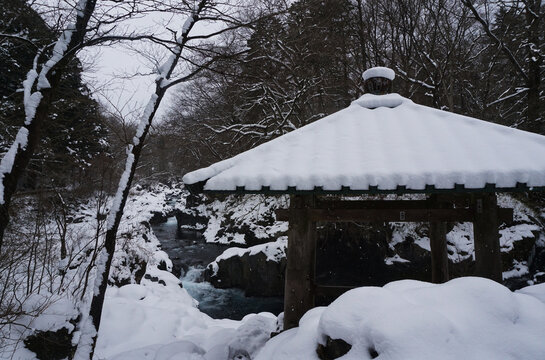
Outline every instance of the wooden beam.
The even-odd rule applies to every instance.
[[[473,207],[475,210],[474,233],[474,241],[476,265],[476,275],[494,280],[498,282],[502,282],[502,269],[500,248],[499,239],[499,229],[497,200],[495,194],[481,194],[473,196]]]
[[[350,290],[355,288],[355,286],[340,286],[320,285],[316,285],[315,288],[315,292],[316,296],[318,296],[330,298],[336,298],[346,292]]]
[[[411,209],[426,209],[432,207],[430,200],[331,200],[323,199],[321,200],[317,200],[316,208],[319,209],[331,210],[336,209]]]
[[[473,221],[474,217],[473,211],[469,209],[408,209],[332,209],[328,210],[322,209],[297,210],[297,216],[309,216],[312,221],[339,222],[350,222],[354,221],[363,222],[416,222],[439,221],[453,222],[456,221],[462,222],[467,221]],[[287,211],[283,210],[276,210],[277,220],[283,221],[287,221],[289,217]],[[308,215],[303,213],[308,211]]]
[[[315,209],[320,212],[313,212],[313,218],[317,221],[328,221],[337,222],[350,221],[373,222],[416,222],[439,221],[453,222],[474,221],[474,211],[469,209],[440,209],[430,208],[426,209],[400,208],[394,209],[328,209]],[[503,223],[510,224],[513,220],[513,209],[502,208],[497,209],[499,223]],[[279,221],[289,221],[289,209],[277,209],[275,218]],[[319,217],[324,213],[328,215],[321,218]],[[349,216],[349,218],[341,219],[345,215]]]
[[[310,211],[315,203],[315,196],[309,196],[293,195],[290,200],[288,241],[284,303],[284,330],[298,326],[300,318],[315,305],[314,296],[315,259],[316,237],[316,223],[309,217]]]
[[[448,257],[446,236],[447,232],[447,224],[443,221],[430,221],[429,233],[431,256],[432,282],[435,283],[443,283],[449,281]],[[437,196],[432,196],[432,200],[435,204],[434,205],[441,208],[450,206],[443,203],[439,203]]]

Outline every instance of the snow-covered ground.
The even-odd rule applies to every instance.
[[[108,293],[105,322],[101,335],[108,339],[99,341],[98,353],[107,358],[118,359],[192,359],[205,360],[244,359],[270,360],[277,359],[319,359],[316,351],[320,344],[326,345],[328,338],[345,340],[352,348],[342,359],[366,359],[378,355],[377,359],[484,359],[541,359],[545,351],[545,285],[531,286],[514,293],[501,285],[481,278],[459,278],[442,285],[411,281],[402,281],[391,283],[381,288],[367,287],[352,290],[327,307],[316,308],[307,313],[298,327],[269,339],[271,332],[276,330],[278,320],[271,314],[249,315],[241,321],[215,320],[199,312],[194,303],[182,289],[143,281],[142,285],[129,285]],[[244,217],[254,209],[266,214],[275,204],[259,205],[253,201],[229,206],[219,201],[202,208],[211,218],[212,225],[207,234],[207,241],[235,242],[236,236],[224,237],[220,226],[228,218],[234,223],[259,222],[259,216],[249,220]],[[453,252],[457,262],[472,255],[473,249],[466,244],[472,241],[471,227],[460,223],[449,234],[449,245],[457,250]],[[247,248],[230,248],[216,260],[251,253],[264,252],[274,261],[285,253],[285,236],[277,241]],[[515,207],[515,220],[521,223],[528,220],[528,209],[515,200],[502,198],[503,205]],[[425,238],[417,237],[415,228],[394,228],[394,240],[403,241],[407,233],[416,237],[421,248],[430,247]],[[512,244],[524,237],[516,231],[502,231],[502,251],[510,251]],[[262,227],[256,230],[268,236],[269,227]],[[404,260],[394,256],[392,262]],[[521,224],[524,228],[534,225]]]
[[[545,351],[545,285],[533,285],[514,293],[493,281],[477,278],[460,278],[441,285],[407,280],[390,283],[382,287],[363,287],[347,292],[328,307],[315,308],[304,316],[298,328],[291,329],[271,338],[271,333],[279,331],[282,320],[270,313],[252,314],[239,321],[212,318],[198,310],[198,303],[180,285],[180,280],[170,273],[171,263],[147,223],[156,212],[170,212],[167,202],[169,189],[154,190],[139,188],[132,191],[125,214],[111,279],[115,283],[128,283],[120,287],[110,286],[107,291],[104,312],[94,359],[137,360],[235,360],[318,359],[317,348],[327,349],[330,339],[342,339],[351,349],[342,359],[531,359],[542,360]],[[21,318],[26,326],[19,329],[21,335],[37,330],[55,330],[65,326],[71,331],[75,326],[67,320],[75,317],[78,311],[73,298],[57,296],[52,304],[36,318]],[[285,254],[285,236],[277,241],[244,249],[231,249],[224,256],[263,252],[274,261]],[[92,233],[97,230],[91,225],[97,213],[88,208],[81,221],[71,224]],[[462,242],[470,241],[464,234],[470,230],[456,229],[449,239],[450,246],[463,247]],[[14,359],[35,359],[34,355],[19,343]],[[502,250],[517,241],[517,231],[502,235]],[[146,264],[145,274],[137,279],[137,268],[132,268],[127,264],[144,260]],[[396,229],[393,241],[402,241],[402,235],[411,229]],[[255,210],[258,205],[251,202],[236,209]],[[262,228],[276,233],[278,229],[262,224]],[[516,216],[523,217],[525,212],[515,207]],[[388,261],[395,262],[404,259],[394,256]],[[29,299],[29,307],[39,300]],[[267,206],[261,210],[268,212],[272,206]],[[425,240],[420,239],[422,248],[426,246]],[[471,256],[472,249],[464,249]],[[2,352],[1,359],[9,359]],[[224,221],[217,215],[218,223]]]
[[[532,286],[515,293],[492,281],[480,278],[468,277],[452,280],[445,284],[437,285],[409,280],[393,282],[383,287],[363,287],[347,292],[327,307],[319,307],[310,311],[301,319],[299,327],[284,332],[270,340],[257,356],[255,360],[285,359],[318,359],[316,352],[318,344],[326,345],[328,339],[342,339],[352,347],[342,360],[375,358],[383,360],[409,359],[503,359],[543,359],[545,352],[545,305],[542,301],[545,294],[545,285]]]
[[[269,313],[249,315],[240,321],[213,319],[198,310],[195,302],[186,291],[175,284],[175,278],[166,286],[144,280],[140,285],[133,284],[124,286],[118,289],[110,287],[108,290],[96,354],[97,359],[135,360],[154,359],[158,360],[177,359],[228,359],[227,354],[235,355],[239,354],[253,357],[276,328],[276,317]]]
[[[514,293],[501,285],[486,279],[468,277],[456,279],[441,285],[406,280],[391,283],[383,287],[362,287],[346,293],[329,306],[316,308],[308,312],[300,322],[300,327],[286,331],[270,339],[270,333],[276,330],[276,318],[270,314],[249,315],[241,321],[214,320],[199,312],[185,291],[152,283],[126,286],[109,290],[97,352],[98,358],[122,360],[166,360],[183,359],[206,360],[249,359],[263,360],[290,359],[318,359],[316,351],[318,344],[326,345],[328,337],[332,339],[342,339],[352,346],[351,350],[343,359],[370,359],[374,350],[380,359],[542,359],[545,352],[545,285],[531,286]]]

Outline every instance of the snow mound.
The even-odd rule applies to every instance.
[[[536,298],[545,296],[545,288],[527,289],[523,292],[513,293],[503,286],[486,279],[469,277],[456,279],[439,285],[409,280],[393,282],[383,287],[363,287],[347,292],[326,308],[317,308],[310,311],[301,319],[299,328],[289,330],[270,340],[258,355],[257,360],[280,359],[317,359],[316,350],[318,343],[326,344],[327,337],[334,339],[342,339],[351,345],[350,351],[343,356],[344,360],[374,358],[378,353],[377,359],[518,359],[542,359],[545,351],[545,304]]]
[[[365,71],[362,76],[363,76],[363,80],[367,80],[371,78],[380,77],[386,78],[390,80],[394,80],[395,76],[395,72],[391,69],[387,67],[374,67]]]

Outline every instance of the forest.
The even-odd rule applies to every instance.
[[[216,201],[189,195],[181,179],[184,174],[232,157],[344,109],[365,93],[362,73],[375,65],[394,69],[393,91],[418,104],[545,136],[545,3],[538,0],[123,0],[0,0],[0,359],[153,359],[130,351],[148,344],[156,359],[273,359],[272,350],[261,351],[270,334],[279,331],[276,316],[257,315],[240,323],[205,318],[179,279],[189,268],[179,269],[152,227],[182,213],[208,218],[205,240],[245,248],[270,241],[284,258],[286,225],[263,225],[271,214],[246,215],[255,208],[271,212],[285,205],[286,198],[224,197]],[[509,260],[512,272],[527,267],[527,286],[545,282],[545,197],[538,191],[500,199],[514,205],[519,237],[533,242]],[[167,323],[167,311],[202,325],[150,336],[151,329],[126,343],[107,316],[121,323],[139,312],[138,307],[122,312],[123,299],[154,299],[152,305],[165,310],[155,318]],[[95,77],[106,58],[100,54],[110,48],[133,55],[140,70]],[[120,95],[104,91],[110,84],[138,78],[148,82],[150,91],[135,88],[149,101],[132,105]],[[181,341],[161,352],[167,338]],[[195,338],[228,339],[204,344]],[[398,228],[383,226],[392,239]],[[254,236],[236,245],[241,233]],[[411,237],[423,236],[417,228],[411,228]],[[229,227],[236,227],[239,235],[229,235]],[[143,327],[161,326],[143,321]],[[337,358],[319,353],[319,359]]]

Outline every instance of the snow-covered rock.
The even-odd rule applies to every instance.
[[[286,208],[289,203],[288,197],[267,197],[258,195],[230,196],[220,199],[192,201],[191,206],[181,209],[177,216],[179,224],[182,230],[191,230],[202,231],[207,242],[225,244],[230,244],[238,246],[243,245],[249,246],[274,241],[280,236],[286,234],[288,223],[276,221],[275,209]]]
[[[225,288],[236,287],[244,289],[247,296],[279,296],[283,294],[284,286],[284,276],[286,261],[287,237],[282,235],[277,241],[253,246],[249,248],[240,248],[234,247],[227,249],[224,253],[217,257],[215,261],[209,264],[205,272],[205,278],[218,288]]]

